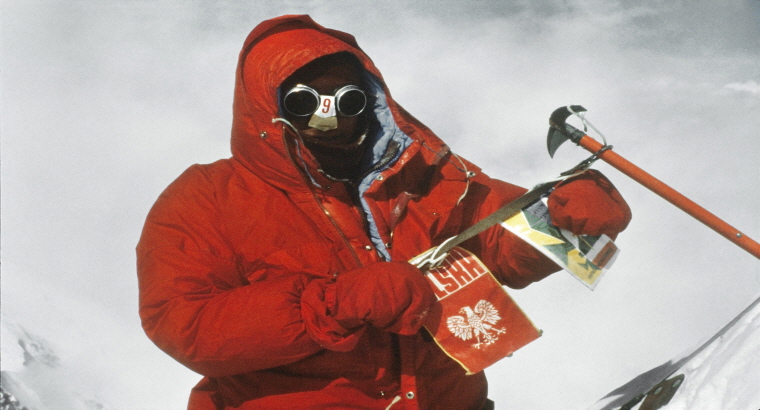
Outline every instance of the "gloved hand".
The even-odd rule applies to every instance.
[[[566,181],[552,192],[548,199],[548,209],[553,223],[558,227],[569,230],[575,234],[598,235],[605,234],[614,239],[618,233],[626,228],[631,219],[631,209],[611,182],[598,171],[594,170],[588,170],[582,174]]]
[[[366,324],[388,331],[405,335],[415,334],[421,327],[426,316],[436,299],[429,283],[420,270],[406,262],[380,262],[363,268],[357,269],[338,275],[334,284],[334,304],[329,309],[331,314],[340,325],[348,329],[358,328]],[[326,296],[331,292],[328,288]]]

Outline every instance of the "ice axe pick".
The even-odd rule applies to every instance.
[[[586,134],[585,130],[588,125],[599,133],[584,117],[586,109],[579,105],[574,105],[557,108],[550,116],[550,126],[547,138],[547,147],[551,158],[561,144],[568,140],[594,154],[575,168],[586,168],[599,158],[682,210],[759,259],[760,259],[760,244],[669,186],[614,152],[611,145],[603,144]],[[566,123],[567,118],[571,115],[579,116],[584,125],[584,132]]]

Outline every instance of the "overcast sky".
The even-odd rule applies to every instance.
[[[2,96],[2,313],[48,340],[62,359],[62,371],[85,392],[115,408],[184,408],[189,389],[200,377],[172,361],[149,342],[139,327],[134,251],[146,213],[161,191],[189,165],[228,157],[234,70],[240,46],[250,30],[261,20],[283,14],[309,14],[322,25],[352,33],[383,73],[395,99],[463,155],[492,176],[527,187],[552,177],[587,155],[569,143],[550,160],[545,147],[548,115],[559,106],[581,103],[616,151],[754,238],[760,238],[760,136],[760,1],[474,1],[209,1],[46,0],[2,2],[0,81]],[[499,409],[585,409],[608,392],[707,338],[760,295],[760,262],[606,164],[595,166],[611,178],[631,205],[635,219],[617,241],[622,251],[615,265],[593,293],[563,272],[521,291],[509,291],[545,335],[488,370],[491,394]]]

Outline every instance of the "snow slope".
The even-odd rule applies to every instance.
[[[106,410],[106,406],[102,404],[99,398],[80,393],[88,390],[71,375],[77,373],[75,364],[64,363],[46,340],[29,332],[23,327],[5,315],[2,315],[1,343],[2,369],[0,373],[0,381],[3,393],[10,394],[23,407],[30,410],[57,409],[76,410]],[[85,377],[94,380],[103,375],[90,374]]]
[[[664,407],[648,407],[672,410],[760,410],[760,346],[760,297],[735,319],[706,342],[695,349],[691,349],[680,356],[637,377],[625,385],[613,391],[588,410],[613,410],[637,402],[637,396],[656,391],[654,387],[666,379],[672,380],[683,374],[683,381],[669,401],[663,400]],[[636,406],[624,408],[635,409],[643,409],[648,399],[641,399]]]

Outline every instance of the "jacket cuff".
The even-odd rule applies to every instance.
[[[301,299],[301,313],[306,331],[312,339],[316,341],[322,347],[333,351],[346,352],[351,350],[356,346],[366,327],[361,327],[350,329],[343,326],[330,315],[335,305],[335,283],[322,280],[314,280],[307,285],[303,292]]]

